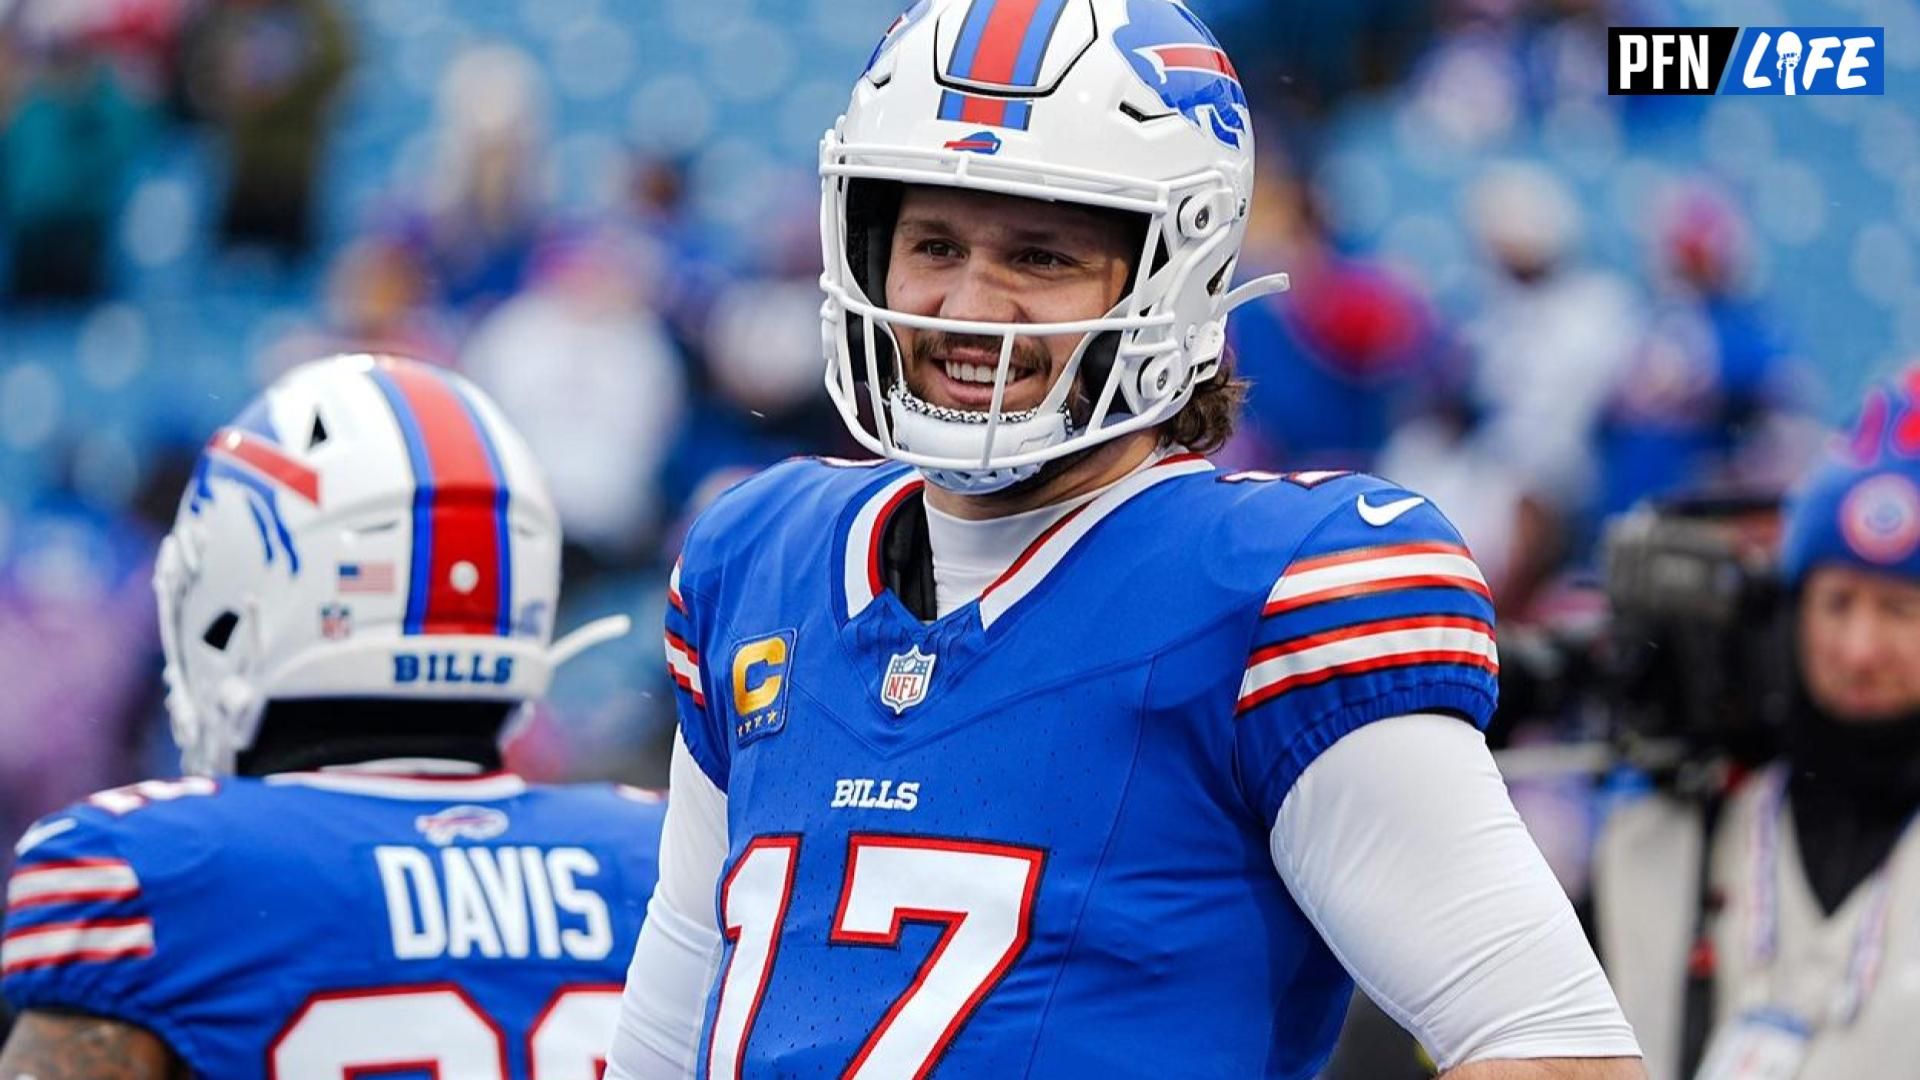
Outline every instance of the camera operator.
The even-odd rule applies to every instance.
[[[1850,440],[1817,470],[1787,508],[1779,573],[1792,657],[1773,759],[1730,782],[1723,797],[1698,797],[1680,785],[1616,811],[1599,841],[1595,869],[1601,950],[1620,999],[1642,1042],[1652,1080],[1808,1080],[1913,1075],[1920,1052],[1920,848],[1910,835],[1920,791],[1920,368],[1899,383],[1872,391]],[[1770,673],[1749,669],[1755,683]]]

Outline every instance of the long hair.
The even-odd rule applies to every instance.
[[[1235,375],[1235,354],[1230,348],[1223,353],[1214,376],[1196,386],[1187,404],[1174,416],[1158,426],[1162,444],[1182,446],[1203,454],[1209,454],[1219,450],[1230,440],[1235,430],[1250,382]]]

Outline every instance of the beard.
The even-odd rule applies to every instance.
[[[916,335],[910,350],[912,360],[903,379],[909,392],[923,401],[930,401],[922,387],[915,386],[912,373],[929,371],[936,362],[934,355],[960,347],[999,349],[1003,339],[990,335],[955,334],[942,331],[928,331]],[[1102,449],[1105,443],[1097,443],[1042,463],[1036,473],[984,498],[1018,500],[1031,493],[1045,488]],[[1068,394],[1065,406],[1072,429],[1084,429],[1090,421],[1094,403],[1087,393],[1085,379],[1086,361],[1097,357],[1096,346],[1090,343],[1080,370],[1075,373],[1076,384]],[[1051,371],[1050,354],[1041,342],[1016,337],[1010,359],[1012,371],[1030,370],[1046,373]]]

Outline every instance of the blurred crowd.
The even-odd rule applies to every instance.
[[[499,399],[547,469],[568,538],[562,629],[590,614],[627,610],[643,631],[571,669],[511,753],[531,775],[661,780],[671,716],[654,638],[666,571],[688,518],[738,475],[793,454],[850,451],[820,385],[817,212],[807,150],[838,104],[812,87],[849,85],[892,5],[726,0],[695,22],[641,0],[456,4],[377,0],[0,0],[0,687],[0,833],[91,789],[173,767],[160,731],[149,565],[201,438],[269,376],[299,361],[345,349],[396,352],[460,368]],[[1287,270],[1293,290],[1243,310],[1232,327],[1238,368],[1254,382],[1244,430],[1220,458],[1234,467],[1375,470],[1436,499],[1466,535],[1510,625],[1553,616],[1590,565],[1601,521],[1640,499],[1687,490],[1782,490],[1808,462],[1830,399],[1920,344],[1920,326],[1895,315],[1920,289],[1911,252],[1920,227],[1920,128],[1899,110],[1872,114],[1904,147],[1820,165],[1800,140],[1853,140],[1867,122],[1816,108],[1757,118],[1746,105],[1609,98],[1603,90],[1606,25],[1711,20],[1712,5],[1594,0],[1441,0],[1307,6],[1196,0],[1241,67],[1260,125],[1264,169],[1242,273]],[[1535,804],[1558,869],[1577,891],[1588,811],[1548,790]],[[1908,193],[1904,221],[1843,203],[1810,233],[1802,219],[1845,175]],[[709,103],[693,75],[669,74],[684,47],[737,82]],[[761,126],[715,150],[659,133],[689,126],[715,139],[750,113]],[[601,131],[579,117],[601,115],[631,89],[630,123]],[[792,69],[765,87],[733,68]],[[391,104],[409,79],[418,103]]]

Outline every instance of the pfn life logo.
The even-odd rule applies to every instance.
[[[1876,95],[1884,94],[1884,29],[1879,27],[1617,27],[1609,29],[1609,94]]]

